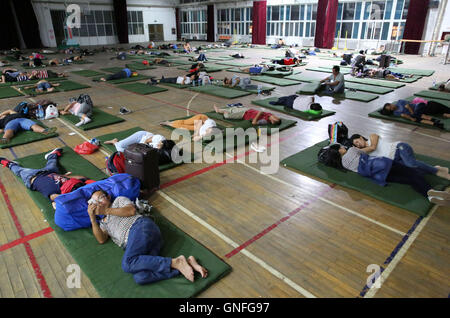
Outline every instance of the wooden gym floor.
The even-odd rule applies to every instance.
[[[260,164],[250,163],[247,156],[231,161],[232,153],[224,155],[225,164],[187,164],[161,173],[161,190],[151,197],[151,203],[172,222],[230,264],[234,271],[202,293],[199,297],[447,297],[450,291],[450,208],[435,208],[424,218],[345,188],[323,182],[281,167],[275,175],[264,175],[259,172]],[[66,287],[67,267],[75,262],[59,241],[35,204],[9,170],[0,166],[0,297],[99,297],[88,278],[82,273],[81,288]],[[416,91],[429,88],[433,80],[447,80],[450,66],[441,64],[441,57],[401,56],[405,67],[437,70],[433,76],[424,78],[368,103],[347,100],[336,103],[329,97],[316,98],[324,108],[337,111],[334,116],[311,122],[292,117],[298,124],[286,130],[271,140],[271,151],[279,150],[279,161],[327,138],[327,124],[341,120],[349,127],[350,132],[377,133],[388,140],[400,140],[410,143],[416,152],[450,160],[450,133],[370,118],[366,115],[386,102],[410,96]],[[160,121],[211,110],[215,102],[219,107],[234,101],[249,104],[256,95],[230,100],[173,88],[165,92],[145,96],[132,93],[106,83],[97,83],[71,73],[70,79],[91,85],[90,89],[46,95],[62,107],[68,103],[68,99],[83,92],[90,95],[96,106],[116,116],[121,105],[131,109],[132,113],[124,116],[125,122],[84,132],[79,131],[57,119],[47,121],[47,125],[58,127],[59,137],[1,150],[0,156],[13,159],[67,145],[73,147],[96,136],[138,126],[170,138],[170,131],[158,125]],[[109,59],[114,53],[100,53],[86,58],[96,63],[58,68],[63,71],[119,66],[125,63]],[[372,273],[366,269],[371,264],[382,266],[384,279],[381,288],[367,292],[366,281]],[[248,57],[243,61],[260,62],[262,57],[283,56],[284,50],[246,49],[238,51]],[[174,67],[159,67],[155,70],[145,70],[141,74],[170,77],[186,73]],[[105,152],[83,156],[102,170],[105,166]],[[27,97],[0,99],[0,111],[12,108]],[[272,96],[281,96],[295,93],[297,86],[277,87]],[[333,65],[333,61],[308,56],[308,66]],[[207,53],[210,57],[230,54],[235,51]],[[221,78],[233,74],[225,71],[211,75]],[[301,70],[322,79],[327,74],[307,71]]]

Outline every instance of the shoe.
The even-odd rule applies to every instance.
[[[59,157],[60,156],[62,155],[63,149],[61,148],[57,148],[53,150],[45,155],[44,158],[47,160],[50,155],[55,154]]]
[[[123,115],[131,113],[132,112],[125,107],[121,107],[119,111],[119,113]]]
[[[450,206],[450,200],[446,200],[442,198],[439,197],[429,196],[428,199],[430,202],[439,206]]]
[[[432,189],[428,191],[427,194],[430,197],[436,197],[440,198],[444,200],[450,200],[450,192],[434,190]]]
[[[13,164],[17,164],[17,162],[9,160],[3,157],[0,157],[0,164],[4,166],[2,167],[9,168],[10,168],[10,165]]]
[[[44,129],[44,131],[42,133],[45,135],[51,134],[55,132],[56,132],[57,128],[58,127],[52,127]]]
[[[83,122],[83,124],[86,124],[92,121],[92,119],[88,117],[86,117]]]
[[[0,144],[7,144],[9,141],[5,138],[1,138],[0,140]]]
[[[82,119],[83,120],[79,120],[81,121],[74,125],[78,127],[84,124],[84,120]]]

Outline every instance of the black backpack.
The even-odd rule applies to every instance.
[[[348,137],[348,129],[344,123],[340,121],[328,125],[328,133],[330,141],[331,144],[338,143],[346,147],[348,147],[352,146],[352,142],[351,141]]]

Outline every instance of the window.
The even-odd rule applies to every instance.
[[[128,21],[128,34],[133,35],[135,35],[144,34],[144,30],[143,17],[142,11],[127,11]]]
[[[344,3],[343,8],[343,14],[342,19],[345,20],[354,20],[355,12],[355,3]]]
[[[86,37],[93,37],[110,35],[111,36],[116,35],[115,29],[113,27],[115,23],[113,19],[113,11],[108,11],[94,10],[87,13],[82,13],[80,23],[81,23],[80,28],[75,28],[71,29],[73,36]],[[110,28],[109,34],[106,33],[106,27]],[[51,10],[54,11],[59,11],[57,10]]]
[[[220,18],[217,23],[218,33],[220,35],[231,35],[235,34],[242,35],[252,35],[252,7],[244,8],[222,9],[218,9],[217,14]],[[205,28],[206,31],[206,25]]]
[[[266,35],[269,36],[281,37],[285,36],[306,37],[314,37],[316,24],[315,21],[317,17],[317,4],[305,4],[303,5],[291,5],[269,6],[267,8],[267,24]],[[307,20],[307,25],[304,24]]]
[[[181,11],[181,32],[183,37],[189,38],[191,34],[195,34],[195,36],[206,36],[207,30],[206,23],[207,25],[207,14],[206,10],[191,10],[187,11]],[[227,17],[220,12],[218,15],[218,21],[217,23],[219,29],[220,27],[220,22],[218,22]]]

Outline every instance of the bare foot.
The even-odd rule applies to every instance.
[[[450,113],[445,113],[443,114],[444,118],[450,118]]]
[[[216,113],[219,113],[219,109],[214,103],[214,109]]]
[[[114,140],[105,141],[104,144],[114,144],[118,142],[118,139],[116,138],[112,139]]]
[[[445,167],[442,167],[437,165],[437,166],[434,167],[438,169],[438,171],[441,171],[445,173],[449,173],[449,168]]]
[[[164,121],[160,123],[160,125],[171,126],[171,122],[169,121]]]
[[[193,269],[201,274],[202,278],[206,278],[208,276],[208,272],[207,269],[206,269],[197,263],[196,259],[192,256],[189,256],[188,258],[188,262],[192,267]]]
[[[194,273],[193,269],[188,263],[186,259],[183,255],[180,256],[174,259],[172,259],[172,262],[171,267],[176,269],[180,271],[183,276],[187,279],[192,282],[194,282]]]

